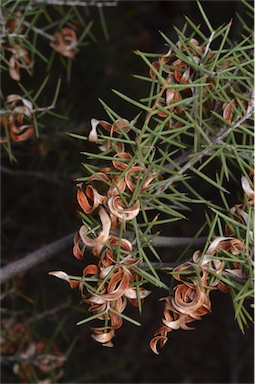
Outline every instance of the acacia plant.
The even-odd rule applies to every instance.
[[[108,122],[94,117],[90,120],[92,128],[88,136],[72,135],[79,139],[91,142],[91,152],[84,152],[84,177],[77,178],[77,194],[82,224],[74,239],[73,255],[81,261],[82,276],[71,276],[61,270],[49,273],[67,281],[72,288],[78,288],[91,316],[81,320],[78,325],[93,321],[92,337],[104,346],[113,347],[112,339],[125,320],[141,325],[124,313],[129,303],[142,312],[143,304],[152,289],[160,288],[166,290],[162,300],[162,315],[159,314],[159,327],[151,337],[151,349],[156,353],[164,346],[171,331],[179,329],[189,330],[191,323],[212,311],[211,292],[217,290],[231,295],[236,319],[243,332],[248,321],[252,321],[250,306],[253,295],[253,206],[254,202],[253,181],[253,57],[253,42],[252,31],[246,24],[240,42],[232,42],[229,38],[232,21],[215,29],[198,3],[208,33],[203,31],[188,18],[182,31],[176,28],[177,44],[162,33],[167,49],[163,54],[136,52],[148,68],[148,76],[135,76],[138,80],[148,83],[148,94],[137,101],[118,91],[113,91],[130,105],[137,107],[137,113],[131,121],[116,112],[102,100],[101,102],[109,118]],[[185,210],[197,206],[206,207],[203,230],[207,232],[207,238],[202,247],[189,256],[189,247],[180,255],[176,254],[163,262],[157,247],[165,241],[170,244],[171,237],[165,238],[160,235],[162,229],[170,223],[185,219]],[[207,185],[221,200],[220,204],[208,199],[200,192],[199,185]],[[233,207],[228,204],[231,195],[239,197]],[[85,262],[91,253],[94,257],[94,263]],[[251,12],[251,7],[246,1],[247,11]]]
[[[125,321],[140,325],[136,320],[125,314],[128,305],[136,307],[140,313],[152,290],[166,291],[161,297],[162,313],[158,313],[159,326],[151,336],[151,349],[156,353],[165,345],[172,330],[191,329],[190,324],[213,312],[212,291],[218,291],[231,295],[236,319],[242,332],[252,317],[250,304],[254,296],[253,277],[253,207],[254,203],[253,180],[253,110],[254,106],[253,85],[253,30],[240,18],[243,30],[240,40],[234,42],[229,38],[233,21],[214,29],[199,2],[198,4],[207,32],[188,18],[182,30],[175,28],[177,38],[174,42],[162,33],[166,49],[162,54],[136,52],[147,68],[147,76],[136,75],[137,81],[147,85],[148,94],[136,100],[118,91],[113,91],[127,103],[127,108],[137,109],[132,120],[118,113],[102,100],[102,105],[109,118],[108,122],[91,116],[91,129],[87,136],[72,133],[75,138],[90,143],[91,152],[84,152],[84,176],[77,179],[77,196],[82,224],[74,239],[73,254],[81,263],[81,276],[72,276],[62,270],[49,273],[67,281],[72,288],[78,288],[85,306],[91,314],[77,324],[92,322],[92,337],[104,346],[113,347],[113,338]],[[43,103],[53,64],[60,62],[69,82],[73,59],[79,55],[79,48],[96,39],[91,31],[93,22],[89,19],[85,2],[51,1],[31,0],[27,2],[6,0],[0,7],[1,37],[1,69],[3,82],[10,81],[0,94],[2,105],[0,113],[1,145],[11,161],[16,160],[13,147],[44,132],[44,117],[60,118],[54,111],[61,86],[59,79],[55,82],[50,103]],[[22,380],[39,381],[38,377],[52,375],[53,381],[62,377],[65,358],[53,342],[50,347],[45,340],[34,340],[29,328],[30,319],[19,321],[12,316],[2,322],[2,353],[10,363],[14,352],[18,356],[13,370]],[[185,220],[192,210],[205,211],[204,224],[189,243],[179,239],[185,247],[184,252],[161,254],[163,248],[169,250],[173,243],[170,230],[176,221]],[[38,62],[45,70],[45,81],[37,85],[35,75]],[[111,2],[90,1],[89,5],[101,7]],[[250,4],[243,0],[248,12],[253,13]],[[214,198],[209,200],[205,192],[208,188]],[[6,281],[6,271],[3,267],[1,280]],[[23,77],[30,80],[23,83]],[[48,49],[43,50],[44,43]]]

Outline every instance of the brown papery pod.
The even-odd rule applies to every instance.
[[[120,219],[125,221],[132,220],[133,218],[137,216],[140,210],[140,203],[138,199],[135,202],[132,207],[125,207],[125,206],[122,199],[118,196],[110,197],[107,201],[107,205],[111,213]]]
[[[121,171],[125,170],[129,163],[132,158],[132,155],[128,153],[124,152],[120,152],[122,153],[116,153],[118,154],[114,155],[114,160],[112,162],[114,167],[119,170]],[[121,161],[117,159],[122,159],[125,161]]]
[[[109,234],[111,226],[111,222],[110,218],[105,209],[101,206],[99,206],[98,212],[100,219],[102,223],[102,230],[99,235],[95,238],[93,239],[86,235],[89,229],[88,229],[86,225],[81,226],[80,231],[79,229],[79,234],[83,242],[86,246],[92,247],[105,243],[109,236]]]
[[[56,33],[54,37],[54,41],[51,42],[50,45],[56,52],[63,56],[73,59],[77,53],[78,52],[77,45],[77,37],[76,33],[73,29],[66,27],[67,28],[62,28],[62,30]]]

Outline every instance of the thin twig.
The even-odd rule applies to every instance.
[[[14,277],[20,274],[27,272],[34,267],[52,257],[59,252],[67,248],[72,246],[73,240],[76,233],[72,233],[58,240],[47,245],[36,251],[31,253],[24,257],[5,266],[0,269],[0,284],[4,283]],[[152,244],[156,247],[166,247],[170,248],[177,247],[186,246],[191,243],[197,247],[202,246],[208,238],[204,237],[198,238],[194,240],[193,238],[181,237],[180,238],[159,236],[152,240]]]
[[[55,39],[55,38],[41,29],[36,27],[32,25],[28,22],[24,20],[23,23],[26,27],[31,28],[31,30],[32,30],[36,33],[46,38],[51,41],[54,41]]]
[[[180,261],[170,262],[151,262],[150,265],[155,269],[163,270],[166,269],[174,268],[180,265],[181,263],[190,261],[191,259],[187,260],[185,260],[181,262]],[[150,269],[150,268],[146,262],[139,262],[138,265],[139,268],[144,269]]]
[[[33,3],[38,4],[56,5],[61,6],[65,5],[66,6],[83,6],[81,7],[90,6],[95,6],[99,7],[106,6],[115,6],[119,3],[116,1],[95,1],[97,0],[92,1],[72,0],[33,0]]]
[[[0,169],[2,172],[7,174],[19,177],[36,177],[44,180],[50,182],[54,183],[58,185],[63,185],[63,182],[59,179],[60,175],[54,175],[49,175],[45,173],[37,171],[29,171],[17,170],[13,170],[7,167],[3,166],[1,166]],[[66,177],[63,175],[61,175],[61,176]]]
[[[45,246],[36,251],[31,253],[24,257],[5,266],[0,269],[0,284],[1,284],[20,274],[22,274],[28,271],[37,265],[47,260],[56,254],[71,246],[75,233],[73,233],[61,238],[60,239]]]
[[[196,247],[200,247],[204,245],[207,240],[207,237],[200,237],[196,239],[195,239],[191,237],[177,237],[157,236],[159,237],[154,238],[152,242],[155,247],[164,247],[169,248],[180,247],[184,247],[190,244],[191,244]],[[148,236],[148,240],[150,238],[149,234]]]
[[[48,316],[54,315],[59,311],[66,308],[70,307],[70,303],[66,302],[62,304],[53,308],[40,313],[35,316],[32,317],[28,319],[23,323],[28,324],[29,324],[35,321],[41,320],[42,319]]]

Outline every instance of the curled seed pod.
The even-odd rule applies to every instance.
[[[121,134],[123,129],[125,132],[129,132],[130,130],[129,121],[125,119],[119,119],[115,121],[111,128],[111,137],[114,132]]]
[[[117,236],[114,235],[110,236],[107,242],[107,244],[111,247],[120,247],[127,252],[132,252],[132,245],[130,241],[124,238],[121,238],[121,239]]]
[[[193,284],[193,286],[188,286],[184,284],[180,284],[175,287],[175,295],[173,299],[171,299],[171,303],[173,307],[178,313],[187,314],[193,317],[198,309],[203,306],[204,306],[207,300],[207,296],[199,286]]]
[[[120,152],[122,153],[117,153],[114,157],[115,160],[112,161],[114,167],[119,170],[122,171],[127,167],[129,162],[132,158],[132,155],[126,152]],[[119,160],[117,159],[123,159],[123,161]]]
[[[100,219],[102,223],[102,230],[99,235],[95,238],[93,239],[88,236],[87,235],[88,229],[86,225],[81,226],[80,231],[79,229],[79,234],[83,242],[86,246],[92,247],[105,243],[109,236],[109,234],[111,226],[111,222],[110,218],[105,209],[101,206],[99,206],[98,212]]]
[[[129,190],[133,192],[135,188],[136,183],[138,182],[138,178],[141,177],[142,177],[141,172],[145,172],[145,168],[141,166],[132,166],[129,171],[125,173],[125,179],[126,185],[129,189]],[[132,180],[133,178],[133,182]],[[140,174],[140,177],[139,175]]]
[[[35,132],[35,128],[34,125],[22,125],[18,127],[17,127],[13,125],[9,127],[9,131],[11,140],[15,142],[19,142],[24,141],[31,137],[34,133]]]
[[[28,100],[16,94],[9,94],[6,99],[6,103],[11,114],[7,116],[0,117],[0,125],[6,127],[8,130],[11,140],[15,142],[18,142],[26,140],[34,134],[35,129],[34,125],[28,124],[23,124],[24,116],[31,118],[33,117],[33,108],[32,103]],[[1,142],[6,142],[7,138],[1,138]]]
[[[125,207],[125,206],[122,199],[119,196],[115,196],[110,198],[107,200],[107,205],[111,213],[117,217],[125,221],[131,220],[132,219],[138,215],[140,209],[140,205],[139,200],[136,200],[136,201],[132,207]]]
[[[74,237],[73,255],[79,260],[83,260],[84,256],[85,246],[82,242],[81,239],[81,237],[78,232]]]
[[[11,78],[17,81],[20,81],[20,68],[30,68],[33,66],[33,62],[31,62],[29,55],[26,49],[25,49],[20,45],[16,44],[15,46],[7,47],[6,50],[10,51],[12,54],[9,60],[9,67],[8,65],[9,70],[9,74]]]
[[[112,180],[112,183],[108,191],[107,196],[109,197],[116,196],[123,192],[126,188],[126,182],[124,178],[118,179],[117,178],[116,182],[114,177]]]
[[[50,43],[51,48],[52,48],[59,54],[65,57],[67,57],[73,59],[78,52],[77,43],[77,37],[76,33],[73,29],[66,27],[60,31],[55,34],[54,39],[55,40]]]
[[[31,102],[17,94],[11,94],[6,97],[6,103],[8,104],[8,108],[16,114],[18,119],[21,114],[20,118],[24,116],[24,115],[30,118],[33,116],[33,106]]]
[[[115,336],[115,332],[113,328],[106,329],[103,327],[100,327],[96,328],[91,328],[94,333],[94,334],[91,335],[92,338],[103,345],[103,346],[112,347],[113,347],[113,345],[111,341],[114,336]]]
[[[90,185],[86,185],[85,194],[82,190],[82,183],[78,185],[77,195],[77,199],[79,204],[85,213],[89,214],[96,209],[99,205],[100,204],[102,204],[105,198],[105,196],[100,195],[95,188],[94,188]]]

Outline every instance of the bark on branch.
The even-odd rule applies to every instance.
[[[22,274],[28,271],[39,264],[47,260],[67,248],[72,246],[75,233],[72,233],[37,250],[20,259],[9,264],[5,266],[0,269],[0,284],[2,284],[14,277],[20,274]],[[159,236],[152,241],[153,246],[158,247],[173,248],[184,247],[190,244],[197,247],[200,247],[204,245],[207,239],[206,237],[202,237],[195,239],[188,237],[179,237],[179,238],[163,236]]]
[[[59,252],[71,246],[75,233],[72,233],[53,242],[31,253],[24,257],[5,266],[0,269],[0,284],[1,284],[16,276],[16,275],[24,273],[31,269],[37,265],[47,260]]]

